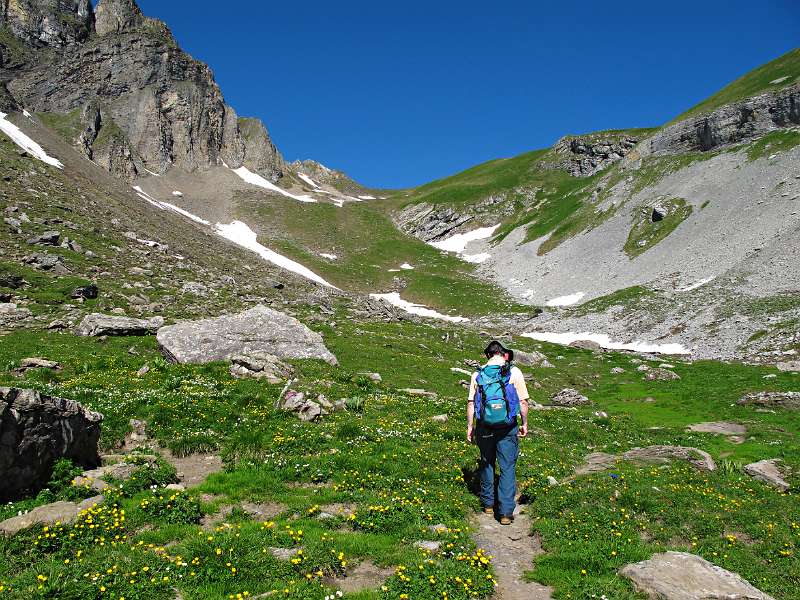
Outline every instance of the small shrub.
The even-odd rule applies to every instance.
[[[154,519],[173,524],[198,524],[203,516],[199,501],[180,490],[169,490],[165,489],[154,493],[140,501],[139,506],[140,510]]]

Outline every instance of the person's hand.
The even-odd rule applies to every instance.
[[[518,434],[520,438],[523,438],[527,436],[528,432],[528,427],[527,423],[523,423],[523,424],[519,426]]]
[[[467,441],[472,444],[473,438],[473,428],[470,424],[467,428],[466,437]]]

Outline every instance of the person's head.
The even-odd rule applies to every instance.
[[[506,349],[499,341],[495,340],[490,343],[486,348],[484,352],[487,359],[490,359],[496,356],[501,356],[508,362],[513,361],[514,354],[512,350]]]

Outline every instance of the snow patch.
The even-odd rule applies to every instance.
[[[568,345],[578,340],[595,342],[604,348],[615,350],[627,350],[636,352],[678,355],[688,355],[692,352],[679,344],[654,344],[646,342],[635,342],[625,343],[612,341],[607,334],[585,333],[561,333],[531,332],[522,334],[522,337],[526,337],[531,339],[563,345]]]
[[[23,110],[23,115],[28,118],[32,118],[32,117],[31,113],[24,109]]]
[[[573,294],[559,297],[550,300],[546,302],[546,306],[551,307],[557,307],[568,306],[576,304],[586,296],[586,292],[578,292]]]
[[[172,195],[176,197],[182,197],[185,195],[180,191],[177,190],[172,192]]]
[[[146,168],[144,170],[151,175],[156,177],[160,177],[160,174],[154,172]]]
[[[42,147],[28,136],[18,127],[6,119],[8,115],[0,111],[0,130],[4,133],[18,146],[39,160],[57,168],[63,169],[63,164],[58,160],[48,155]]]
[[[454,235],[441,241],[429,243],[430,245],[444,251],[453,252],[460,254],[464,252],[467,246],[470,242],[490,238],[500,226],[500,224],[495,225],[497,226],[481,228],[468,232]]]
[[[268,190],[299,201],[307,203],[316,203],[318,200],[306,195],[295,195],[283,189],[243,166],[237,169],[233,169],[233,172],[243,180],[248,183]]]
[[[332,260],[337,260],[338,258],[338,256],[334,254],[322,253],[320,253],[320,256],[327,259]]]
[[[715,278],[713,276],[698,281],[682,288],[679,288],[675,291],[682,292],[688,292],[703,286],[711,281]]]
[[[298,176],[305,182],[315,188],[319,188],[320,186],[313,181],[310,177],[302,173],[298,173]]]
[[[384,301],[411,314],[455,323],[466,322],[470,320],[463,317],[445,315],[437,312],[422,305],[415,304],[402,299],[397,291],[383,294],[370,294],[371,298]]]
[[[373,196],[367,195],[363,196],[358,196],[359,199],[364,200],[376,200],[377,198]]]
[[[333,285],[306,267],[267,248],[258,242],[256,233],[246,224],[240,221],[234,221],[227,225],[218,223],[215,227],[216,233],[234,243],[244,248],[255,252],[265,260],[280,267],[293,272],[315,282],[327,287],[336,288]]]
[[[791,76],[784,76],[777,79],[770,81],[770,84],[779,84],[787,80]]]
[[[147,193],[139,186],[133,186],[133,188],[137,193],[138,196],[160,210],[168,210],[174,212],[190,219],[198,223],[205,225],[210,225],[210,222],[187,211],[177,206],[170,203],[158,200]]]
[[[413,270],[416,268],[408,263],[403,263],[405,264],[400,265],[400,269],[405,270]]]

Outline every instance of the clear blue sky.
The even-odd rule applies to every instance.
[[[722,0],[522,2],[451,0],[267,2],[263,0],[138,0],[145,13],[165,20],[184,49],[211,66],[228,102],[242,115],[262,118],[286,159],[312,158],[346,172],[368,186],[405,187],[444,177],[489,159],[514,155],[551,144],[563,134],[662,124],[740,75],[800,45],[800,2],[796,0]]]

